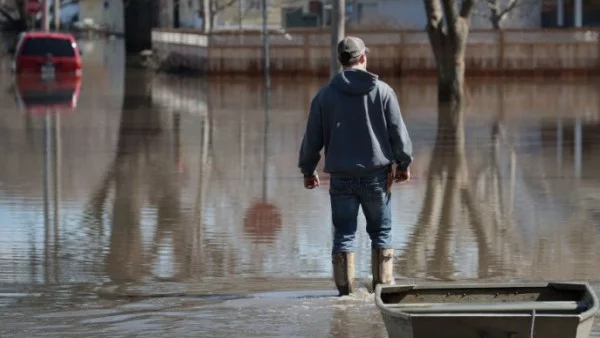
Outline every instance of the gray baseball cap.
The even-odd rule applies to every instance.
[[[347,36],[339,42],[337,48],[338,60],[342,62],[347,62],[352,61],[364,54],[368,54],[370,49],[366,47],[363,40],[357,37],[351,36]]]

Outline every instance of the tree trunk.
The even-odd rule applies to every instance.
[[[490,13],[491,17],[490,18],[493,28],[493,29],[497,30],[501,29],[501,23],[502,17],[499,13],[498,9],[496,8],[492,8],[491,10],[490,8]]]
[[[209,19],[209,31],[213,31],[215,27],[215,23],[216,17],[218,13],[217,5],[216,0],[207,0],[209,3],[210,12]]]
[[[455,157],[464,156],[465,148],[464,108],[463,102],[455,103],[438,102],[438,128],[437,135],[439,139],[445,143],[445,151],[453,153]]]
[[[201,11],[200,9],[201,15],[200,13],[203,23],[204,34],[208,34],[210,32],[211,28],[211,23],[209,18],[211,15],[211,1],[209,0],[202,0],[201,3]]]
[[[451,118],[449,121],[444,121],[443,125],[450,125],[457,128],[461,125],[464,96],[465,68],[464,57],[467,38],[468,36],[468,27],[457,29],[454,37],[444,32],[441,27],[435,28],[431,27],[429,33],[432,47],[436,56],[437,72],[438,96],[438,102],[440,106],[440,111],[445,113],[438,116],[441,119]],[[466,25],[466,23],[457,22],[457,25]],[[441,116],[446,114],[450,114],[450,116]]]
[[[173,28],[180,28],[180,2],[179,0],[175,0],[173,3]]]
[[[448,60],[444,66],[438,68],[438,102],[441,104],[449,104],[452,106],[461,106],[464,96],[464,72],[465,74],[464,60],[456,60]]]
[[[152,44],[151,41],[151,32],[154,20],[152,11],[154,6],[148,5],[145,1],[139,0],[133,0],[125,3],[124,13],[125,17],[125,45],[127,53],[137,53],[145,49],[150,49]]]
[[[452,0],[443,0],[440,4],[440,0],[425,0],[425,7],[428,18],[427,30],[433,53],[436,61],[438,85],[438,102],[450,105],[450,111],[462,111],[464,92],[465,62],[465,53],[469,30],[470,17],[475,4],[474,0],[463,0],[460,12],[456,7],[456,2]]]
[[[438,101],[441,103],[446,103],[454,105],[461,105],[464,95],[464,86],[465,66],[464,59],[466,46],[466,42],[468,37],[468,27],[466,23],[461,20],[456,25],[465,27],[456,27],[456,32],[453,34],[446,33],[441,26],[429,28],[429,36],[436,60],[437,70],[438,94]]]
[[[216,12],[211,10],[211,13],[209,19],[209,31],[211,31],[213,30],[215,26]]]

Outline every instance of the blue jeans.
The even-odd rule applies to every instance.
[[[386,185],[387,171],[372,176],[354,177],[337,177],[333,174],[330,179],[330,193],[333,227],[333,244],[332,253],[353,251],[356,231],[359,206],[361,207],[366,220],[366,230],[370,237],[372,249],[392,249],[391,222],[391,207],[390,203],[391,193],[386,192]]]

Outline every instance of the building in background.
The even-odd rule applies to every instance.
[[[230,5],[223,8],[215,17],[215,24],[220,29],[261,29],[262,25],[262,1],[256,0],[238,0],[231,3],[226,0],[217,0],[221,3],[230,3]],[[275,28],[286,27],[284,17],[290,13],[295,13],[296,17],[301,18],[303,14],[309,14],[308,7],[309,0],[267,0],[268,9],[267,14],[268,26]],[[317,22],[307,22],[306,25],[300,25],[303,27],[315,27]]]
[[[424,5],[422,1],[410,0],[346,0],[346,17],[348,26],[358,27],[381,28],[423,29],[427,23]],[[282,18],[281,23],[282,27],[305,27],[329,25],[331,21],[332,4],[330,0],[308,0],[294,3],[289,0],[287,5],[283,5],[281,14]],[[502,28],[541,28],[541,18],[542,0],[523,0],[519,6],[508,13],[502,23]],[[479,2],[475,14],[472,19],[472,28],[477,29],[487,29],[492,28],[489,6],[484,2]],[[502,2],[507,0],[498,0]]]
[[[582,22],[580,26],[600,26],[600,0],[520,0],[519,5],[508,13],[501,23],[501,28],[510,29],[532,29],[550,27],[576,27],[576,3],[580,2]],[[359,27],[401,29],[424,29],[427,23],[423,0],[346,0],[346,15],[348,27]],[[268,0],[268,20],[270,26],[283,28],[328,26],[331,21],[332,0]],[[260,29],[262,24],[261,0],[213,0],[219,9],[214,18],[215,29]],[[202,0],[161,0],[161,26],[172,27],[202,28]],[[471,23],[472,29],[493,29],[490,8],[485,1],[479,1]],[[502,8],[509,0],[498,0]],[[558,7],[562,3],[564,8],[559,15]],[[81,0],[85,1],[99,1],[97,0]],[[562,14],[562,25],[560,18]]]
[[[581,5],[581,19],[580,26],[585,27],[600,27],[600,1],[596,0],[543,0],[542,12],[541,19],[543,28],[570,27],[578,26],[576,20],[577,16],[575,11],[576,5],[576,1],[580,1]]]
[[[123,0],[78,0],[78,21],[75,25],[81,29],[97,29],[106,31],[110,33],[119,34],[124,34],[124,12]],[[127,1],[140,1],[138,0],[124,0]]]
[[[423,1],[407,0],[347,0],[347,16],[348,24],[353,26],[391,28],[416,29],[424,29],[427,23],[426,15]],[[541,0],[523,0],[521,5],[516,8],[508,14],[502,23],[504,28],[537,28],[541,27]],[[475,13],[472,18],[471,26],[475,29],[481,29],[492,28],[490,17],[490,11],[488,5],[483,1],[478,3]],[[326,1],[324,5],[326,9],[326,16],[329,16],[331,6],[330,1]]]
[[[79,0],[80,7],[80,11],[79,18],[84,25],[89,26],[94,26],[103,24],[104,14],[104,0]]]
[[[161,6],[161,18],[166,17],[170,17],[165,21],[168,21],[170,27],[181,28],[190,28],[203,29],[203,21],[201,17],[201,8],[202,4],[200,0],[166,0],[164,6]],[[164,25],[164,20],[161,19],[161,25]]]
[[[68,29],[79,20],[80,8],[80,4],[78,0],[63,0],[60,4],[60,11],[59,15],[60,19],[60,26],[63,28]],[[46,3],[49,9],[48,14],[48,18],[51,29],[54,29],[54,1],[49,1]],[[41,24],[42,18],[42,11],[36,16]]]

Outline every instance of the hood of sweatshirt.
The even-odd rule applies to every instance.
[[[363,95],[372,91],[375,87],[377,83],[378,77],[377,75],[364,70],[356,69],[348,69],[339,73],[331,80],[331,84],[336,88],[343,92],[353,95]]]

